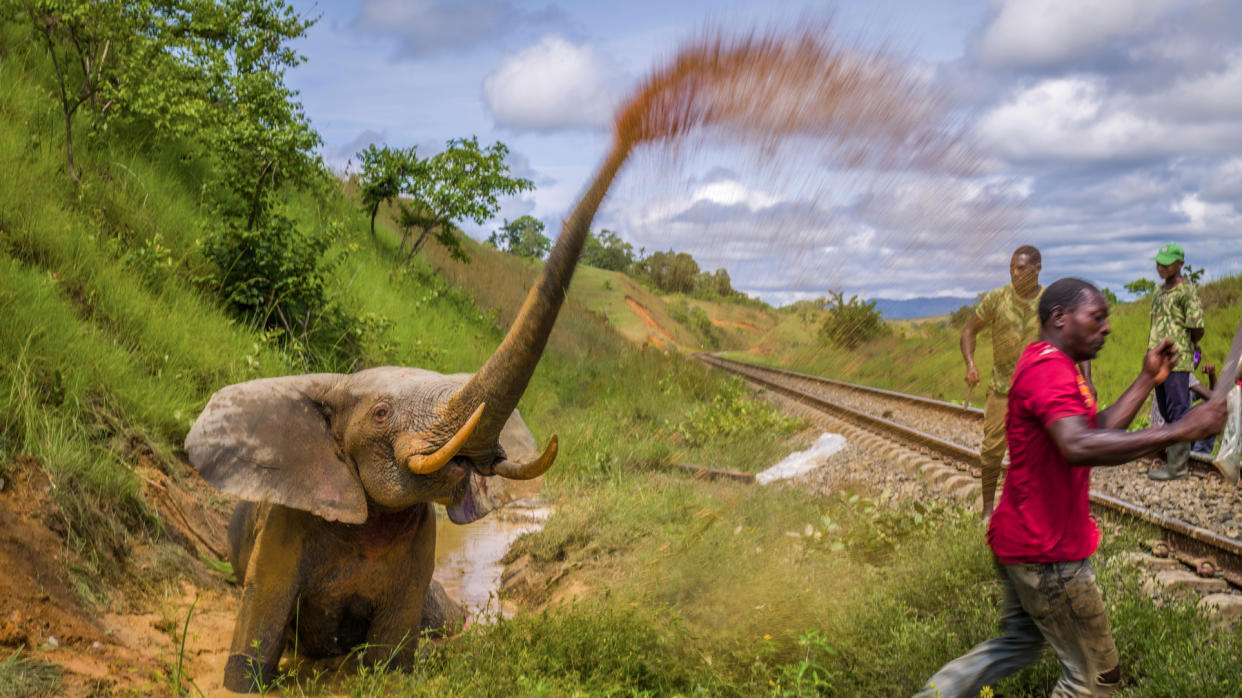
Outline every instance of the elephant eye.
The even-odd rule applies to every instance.
[[[390,408],[387,403],[380,403],[373,408],[373,417],[376,421],[381,422],[385,420],[389,416]]]

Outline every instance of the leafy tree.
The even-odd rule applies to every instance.
[[[303,59],[286,44],[303,36],[313,21],[300,18],[283,0],[234,0],[226,4],[211,0],[20,0],[24,15],[53,64],[59,102],[65,123],[67,163],[75,180],[81,176],[74,157],[73,119],[85,105],[94,114],[93,125],[102,132],[120,118],[148,130],[151,143],[183,138],[198,155],[214,161],[210,198],[213,204],[229,203],[252,227],[262,215],[263,193],[291,180],[318,178],[320,167],[311,153],[320,142],[302,113],[295,93],[284,86],[284,70]]]
[[[534,189],[528,179],[511,177],[505,159],[509,149],[500,141],[486,148],[480,148],[476,136],[465,139],[450,139],[444,151],[421,161],[411,175],[408,193],[415,204],[409,208],[409,226],[401,244],[399,255],[405,246],[411,230],[416,227],[422,230],[410,246],[405,258],[407,262],[430,235],[445,247],[453,258],[468,262],[455,225],[468,218],[481,225],[499,210],[499,198]]]
[[[976,310],[974,304],[965,304],[953,311],[948,318],[948,326],[960,329],[964,327]]]
[[[1153,292],[1156,288],[1155,282],[1145,278],[1140,278],[1128,283],[1124,285],[1124,289],[1133,295],[1144,296]]]
[[[670,250],[666,252],[656,252],[636,263],[635,267],[638,275],[646,280],[659,290],[668,293],[689,293],[693,291],[700,270],[698,264],[690,254],[683,252],[677,253]]]
[[[984,298],[985,293],[978,293],[972,303],[961,306],[950,314],[948,321],[948,326],[960,329],[964,327],[969,320],[975,313],[975,309],[979,303]]]
[[[696,280],[696,289],[699,295],[705,297],[718,297],[728,299],[739,294],[731,285],[731,279],[726,269],[720,268],[713,272],[702,272]]]
[[[497,248],[519,257],[530,258],[543,258],[551,248],[551,241],[543,232],[545,228],[543,222],[527,214],[513,221],[506,220],[500,230],[493,232],[487,242]]]
[[[1118,304],[1119,300],[1115,293],[1106,287],[1101,289],[1101,293],[1104,297],[1108,305],[1111,306]]]
[[[73,120],[79,108],[89,102],[96,102],[101,85],[107,83],[108,55],[116,41],[126,33],[128,24],[118,2],[84,0],[76,2],[50,0],[26,1],[22,3],[25,15],[50,57],[57,83],[58,96],[65,124],[67,168],[74,179],[80,179],[81,172],[74,162],[73,137]],[[111,65],[117,63],[114,56]]]
[[[1202,268],[1197,269],[1189,265],[1185,265],[1181,274],[1188,280],[1193,283],[1198,284],[1206,271]]]
[[[827,306],[827,299],[822,296],[813,300],[802,300],[793,302],[780,308],[780,312],[788,313],[795,316],[803,326],[808,326],[814,323],[816,319],[822,316],[823,312]]]
[[[589,233],[585,241],[581,260],[583,264],[606,270],[626,272],[635,261],[633,246],[621,239],[614,231],[603,229],[599,234]]]
[[[284,211],[281,197],[288,187],[328,190],[332,183],[314,150],[322,143],[285,80],[285,71],[305,60],[288,45],[303,36],[314,20],[303,19],[283,0],[20,0],[20,16],[29,22],[37,42],[49,52],[65,127],[68,168],[76,180],[82,175],[74,159],[74,117],[88,111],[93,134],[124,126],[142,134],[149,148],[176,144],[205,165],[202,199],[214,222],[202,250],[216,268],[212,281],[236,312],[266,327],[280,327],[292,338],[308,343],[321,317],[338,316],[322,288],[331,266],[326,253],[337,233],[333,226],[300,229]]]
[[[409,187],[409,180],[419,163],[414,146],[406,149],[371,146],[356,154],[361,164],[360,192],[363,209],[369,213],[371,237],[375,238],[375,219],[379,208],[382,204],[393,200]]]
[[[829,291],[825,316],[820,331],[829,342],[846,349],[853,349],[871,339],[888,333],[889,329],[883,320],[882,312],[875,308],[876,300],[864,301],[854,295],[846,302],[841,291]]]

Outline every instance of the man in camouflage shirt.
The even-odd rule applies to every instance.
[[[1193,370],[1195,350],[1204,333],[1204,317],[1195,284],[1181,275],[1185,255],[1182,247],[1176,243],[1169,243],[1161,247],[1154,259],[1158,274],[1165,282],[1156,288],[1152,296],[1148,349],[1153,348],[1166,338],[1172,340],[1177,353],[1177,362],[1168,378],[1155,389],[1156,404],[1166,423],[1171,424],[1181,419],[1190,408],[1190,394],[1189,377]],[[1185,477],[1188,473],[1187,463],[1192,443],[1184,442],[1167,447],[1167,467],[1148,471],[1148,477],[1154,480],[1171,480]]]
[[[1038,278],[1041,267],[1041,254],[1035,247],[1027,245],[1018,248],[1012,255],[1010,267],[1011,284],[986,292],[961,333],[960,346],[967,367],[966,382],[973,387],[979,383],[979,372],[974,361],[976,335],[985,328],[990,328],[993,347],[993,366],[985,404],[984,432],[981,453],[982,467],[978,475],[981,479],[983,514],[986,523],[993,510],[997,484],[1006,447],[1005,422],[1009,386],[1016,363],[1026,346],[1039,338],[1038,301],[1043,290]]]

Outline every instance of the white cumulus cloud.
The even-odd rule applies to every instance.
[[[550,131],[563,129],[604,127],[611,117],[616,101],[612,86],[618,84],[615,68],[610,60],[589,44],[574,44],[559,36],[549,35],[536,44],[507,58],[496,71],[485,78],[483,88],[485,102],[498,126],[527,131]]]
[[[1170,146],[1166,126],[1146,115],[1128,108],[1123,101],[1109,101],[1105,88],[1099,80],[1083,77],[1067,77],[1046,80],[1019,92],[1009,101],[993,109],[982,118],[979,124],[979,134],[993,148],[1011,158],[1022,159],[1056,158],[1102,160],[1143,156],[1166,151]]]
[[[1104,43],[1143,32],[1158,23],[1169,11],[1187,4],[1184,0],[994,0],[996,15],[984,29],[978,41],[978,49],[984,59],[997,64],[1018,67],[1034,67],[1058,64],[1092,53]]]

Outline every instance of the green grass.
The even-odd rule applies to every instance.
[[[61,671],[54,665],[40,661],[22,657],[19,650],[0,660],[0,695],[12,698],[37,698],[54,695],[61,681]]]
[[[880,696],[913,694],[941,665],[996,634],[1001,590],[975,514],[942,505],[926,507],[847,494],[821,500],[784,487],[760,488],[642,472],[581,480],[563,494],[561,509],[542,532],[524,537],[510,554],[568,570],[592,588],[584,598],[543,612],[473,627],[456,641],[437,645],[411,674],[382,671],[348,675],[329,686],[320,681],[289,682],[282,690],[285,695],[314,695],[343,689],[352,695],[445,696],[561,695]],[[1169,597],[1156,602],[1142,593],[1139,573],[1116,557],[1155,532],[1141,526],[1122,535],[1108,534],[1094,560],[1126,677],[1121,696],[1231,695],[1240,688],[1234,660],[1242,645],[1242,631],[1213,628],[1194,602]],[[1039,662],[993,687],[1002,696],[1044,696],[1050,691],[1061,669],[1048,651]]]
[[[541,442],[558,432],[562,453],[546,487],[558,510],[543,531],[523,539],[515,552],[600,582],[577,604],[480,627],[431,650],[413,675],[374,671],[349,674],[331,689],[354,695],[888,695],[912,693],[938,666],[994,631],[997,591],[976,516],[954,509],[845,497],[820,500],[787,488],[752,488],[673,477],[657,467],[673,461],[755,472],[805,443],[810,435],[729,380],[684,357],[635,346],[613,327],[623,277],[582,269],[520,408]],[[471,265],[447,261],[434,247],[407,268],[392,263],[396,239],[388,229],[372,241],[365,216],[343,195],[318,199],[289,192],[287,202],[299,224],[339,229],[332,295],[356,319],[349,353],[312,354],[229,316],[211,289],[200,241],[210,227],[198,196],[202,173],[174,147],[150,148],[139,133],[92,134],[83,121],[77,154],[86,174],[80,188],[63,173],[59,113],[48,92],[47,66],[18,33],[7,27],[0,36],[0,292],[0,359],[10,370],[0,373],[0,471],[21,455],[32,456],[53,483],[50,518],[66,538],[69,575],[87,600],[106,608],[135,583],[127,563],[138,542],[175,551],[142,487],[140,463],[149,461],[176,479],[189,476],[180,445],[193,419],[214,389],[262,376],[397,363],[451,372],[475,370],[497,345],[539,267],[468,242]],[[1134,575],[1111,565],[1108,556],[1135,540],[1107,538],[1100,571],[1127,673],[1140,678],[1130,695],[1183,695],[1186,687],[1233,681],[1238,634],[1211,631],[1187,604],[1155,605],[1134,591]],[[847,371],[890,387],[950,397],[961,370],[953,331],[916,323],[851,355],[833,355],[813,347],[814,328],[745,308],[728,316],[690,299],[714,320],[751,324],[768,334],[770,350],[790,346],[796,368]],[[1040,695],[1055,677],[1055,661],[1049,659],[1000,687],[1010,695]],[[14,654],[0,664],[0,693],[16,692],[8,677],[46,671]],[[313,679],[281,689],[293,695],[330,690]],[[1237,299],[1240,284],[1209,291]]]
[[[388,231],[372,241],[366,219],[345,194],[324,199],[290,193],[289,205],[299,224],[339,228],[334,296],[356,319],[358,351],[347,364],[332,356],[308,355],[282,339],[231,318],[214,296],[200,243],[210,224],[197,196],[201,177],[175,148],[146,149],[121,134],[93,134],[84,120],[78,128],[78,159],[85,171],[80,188],[63,173],[58,107],[49,97],[41,55],[9,28],[0,37],[0,108],[7,126],[0,134],[0,254],[0,309],[7,321],[0,339],[0,360],[13,369],[0,376],[0,464],[9,464],[18,454],[33,456],[49,475],[66,539],[85,561],[75,576],[88,597],[105,598],[136,538],[161,537],[161,523],[144,496],[136,465],[145,456],[177,478],[186,475],[179,448],[193,419],[214,390],[236,381],[313,370],[345,370],[381,364],[412,365],[445,372],[474,371],[493,351],[538,268],[470,242],[472,264],[438,271],[436,256],[402,267],[392,262],[397,239]],[[725,380],[694,366],[632,347],[598,316],[570,299],[522,408],[541,441],[557,430],[562,434],[563,465],[552,479],[568,479],[593,470],[678,456],[700,461],[714,444],[681,445],[679,435],[688,406],[709,402]],[[696,378],[672,382],[645,406],[601,415],[597,406],[632,401],[634,385],[654,385],[677,364]],[[768,459],[783,448],[790,429],[781,429],[732,456],[731,464]]]

